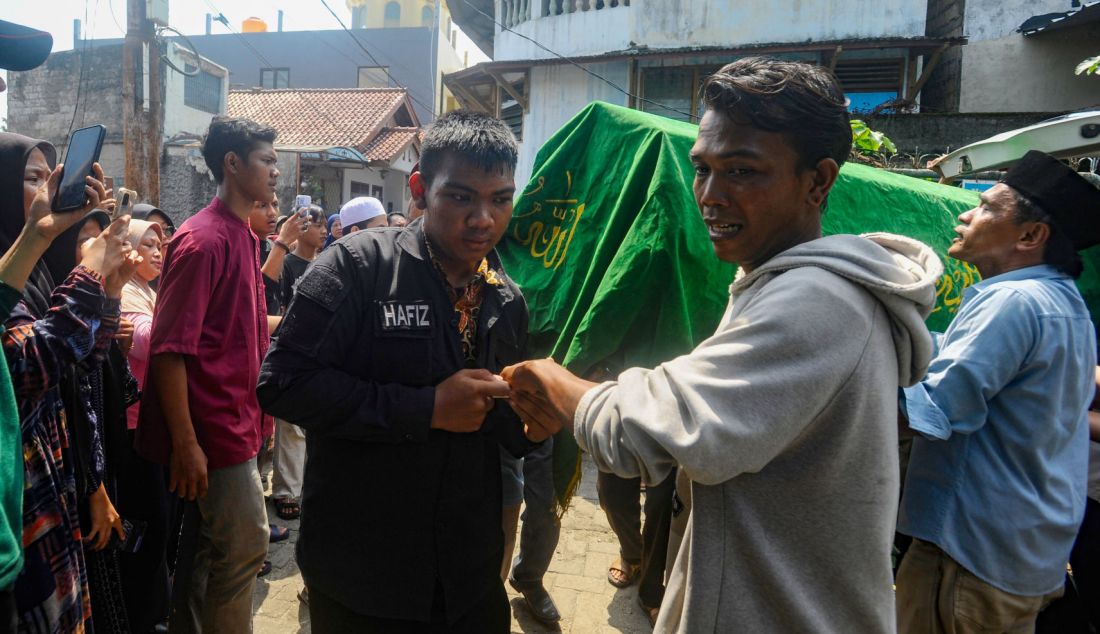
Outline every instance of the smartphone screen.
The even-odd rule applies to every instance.
[[[105,128],[102,124],[76,130],[71,136],[64,160],[64,173],[53,204],[53,211],[67,211],[81,208],[85,201],[85,177],[92,174],[92,165],[98,160],[105,134]]]

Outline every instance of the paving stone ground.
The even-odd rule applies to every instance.
[[[637,603],[636,587],[618,590],[606,581],[607,568],[618,555],[618,543],[598,503],[595,484],[597,471],[586,458],[578,494],[562,521],[561,537],[545,582],[563,617],[558,627],[549,628],[534,621],[519,595],[508,588],[513,616],[511,631],[515,633],[535,633],[558,632],[581,634],[647,634],[652,631]],[[258,580],[254,596],[254,631],[258,634],[310,634],[308,609],[296,597],[304,585],[294,557],[294,544],[297,536],[298,522],[278,519],[269,503],[269,514],[275,523],[288,526],[292,529],[291,540],[271,545],[269,555],[273,568],[270,574]]]

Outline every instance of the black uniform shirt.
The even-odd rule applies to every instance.
[[[434,600],[442,600],[448,621],[454,622],[498,583],[502,557],[500,445],[519,457],[535,446],[524,438],[521,422],[505,402],[497,402],[478,433],[460,434],[430,429],[436,385],[465,366],[451,300],[427,254],[421,221],[406,227],[355,232],[324,250],[300,279],[281,326],[280,335],[261,368],[258,392],[264,411],[303,427],[307,433],[307,466],[303,490],[298,560],[307,584],[359,613],[385,618],[428,621]],[[480,310],[477,347],[479,366],[496,372],[525,358],[528,311],[517,286],[507,277],[503,285],[486,287]],[[494,252],[489,263],[501,269]],[[434,597],[438,585],[444,596]]]

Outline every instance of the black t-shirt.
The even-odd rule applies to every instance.
[[[294,287],[299,277],[305,272],[311,261],[303,258],[293,253],[289,253],[284,259],[284,263],[280,283],[280,298],[281,304],[284,308],[288,306],[293,295]]]
[[[279,282],[270,278],[266,275],[262,275],[265,291],[265,298],[267,311],[267,315],[272,316],[277,316],[282,314],[281,290]],[[270,240],[260,239],[260,257],[259,259],[261,268],[266,261],[274,245]]]

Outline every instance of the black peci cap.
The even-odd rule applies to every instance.
[[[1066,234],[1075,249],[1079,251],[1100,243],[1100,189],[1095,186],[1062,162],[1040,151],[1032,150],[1010,169],[1002,182],[1027,198],[1051,216],[1058,228]]]

